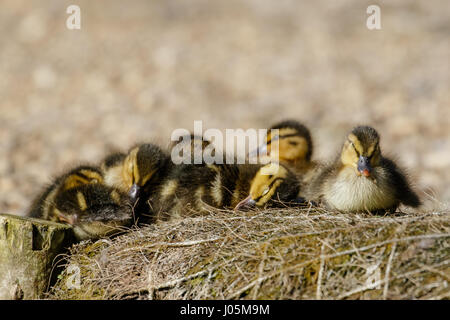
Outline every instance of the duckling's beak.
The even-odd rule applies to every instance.
[[[140,188],[136,183],[134,184],[133,184],[128,194],[130,198],[131,201],[134,202],[138,199],[140,192]]]
[[[75,214],[73,215],[59,215],[58,217],[60,222],[67,223],[72,226],[76,224],[78,220],[78,216]]]
[[[235,211],[239,210],[246,209],[253,207],[256,205],[256,201],[252,199],[251,195],[249,195],[249,196],[237,204],[235,208],[234,209]]]
[[[371,174],[372,168],[370,165],[370,161],[367,157],[361,156],[360,155],[358,163],[357,168],[360,173],[366,177],[369,177]]]

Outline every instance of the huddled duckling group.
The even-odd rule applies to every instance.
[[[30,216],[66,223],[73,226],[75,235],[80,240],[101,238],[136,223],[148,223],[173,217],[198,214],[209,212],[212,208],[242,210],[255,207],[304,205],[306,203],[323,206],[328,209],[346,212],[393,212],[401,204],[417,208],[421,203],[401,169],[391,160],[382,156],[380,149],[380,138],[375,129],[365,126],[357,126],[347,136],[341,151],[332,163],[324,163],[312,160],[313,146],[311,135],[307,127],[294,120],[287,120],[274,125],[269,129],[275,129],[276,135],[269,130],[265,142],[259,149],[249,153],[248,159],[263,153],[268,155],[264,162],[237,164],[222,163],[174,164],[170,151],[178,145],[174,143],[166,150],[154,144],[147,143],[134,146],[126,153],[114,153],[108,156],[97,166],[86,165],[77,167],[58,177],[35,199],[30,208]],[[211,146],[211,142],[191,134],[190,139],[192,154],[198,147],[202,150]]]

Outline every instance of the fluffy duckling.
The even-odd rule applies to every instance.
[[[181,135],[177,141],[172,141],[169,148],[171,154],[171,158],[174,163],[182,164],[204,164],[203,159],[203,152],[208,148],[212,157],[215,155],[215,148],[212,142],[202,136],[196,135],[192,133],[191,134],[182,136]]]
[[[267,150],[271,157],[275,159],[278,157],[280,162],[284,162],[291,163],[295,165],[311,161],[313,150],[313,145],[311,135],[309,129],[305,126],[297,121],[293,120],[287,120],[275,124],[269,129],[278,129],[278,135],[272,135],[269,130],[267,137]],[[278,150],[272,150],[271,146],[274,142],[278,142]]]
[[[112,187],[116,188],[122,192],[129,195],[131,203],[135,203],[140,198],[146,198],[153,185],[158,184],[160,179],[165,173],[171,163],[169,155],[158,146],[154,144],[147,143],[138,145],[132,148],[127,154],[117,153],[110,155],[103,160],[101,167],[103,172],[105,184]]]
[[[279,162],[286,165],[303,179],[307,178],[307,174],[318,165],[318,164],[311,160],[313,152],[313,144],[310,132],[307,127],[295,120],[286,120],[273,125],[268,132],[265,144],[255,151],[250,154],[250,157],[253,157],[264,152],[267,154],[267,157],[260,157],[261,160],[266,161]],[[273,129],[278,129],[278,133],[272,132]]]
[[[251,153],[252,157],[265,152],[270,159],[279,162],[283,162],[295,165],[298,164],[311,161],[313,150],[313,145],[311,135],[309,129],[305,126],[297,121],[293,120],[286,120],[275,124],[270,128],[266,136],[265,144],[258,149]],[[277,129],[279,133],[277,133],[271,131]]]
[[[270,163],[260,168],[251,181],[250,186],[249,195],[235,206],[235,210],[245,209],[251,207],[278,206],[283,206],[295,203],[303,202],[303,200],[298,197],[300,190],[300,182],[292,172],[285,166],[275,163]]]
[[[52,208],[52,218],[57,221],[66,223],[72,226],[77,240],[98,239],[122,231],[122,227],[128,227],[132,225],[133,221],[133,217],[131,207],[128,203],[127,195],[115,189],[102,184],[85,184],[56,194]]]
[[[54,204],[54,200],[57,194],[81,185],[90,184],[98,184],[103,182],[103,178],[101,170],[95,167],[86,165],[82,165],[77,167],[76,167],[54,179],[54,180],[32,203],[29,213],[30,217],[38,217],[44,219],[52,220],[52,212],[51,208]]]
[[[149,198],[149,202],[151,209],[152,219],[165,219],[176,216],[193,215],[207,212],[212,208],[227,209],[242,208],[248,205],[262,206],[280,201],[289,201],[296,198],[299,190],[299,186],[296,178],[285,166],[270,164],[265,166],[249,164],[211,164],[200,166],[183,164],[174,167],[158,188]],[[252,195],[261,192],[261,197],[257,197],[254,203],[248,199],[248,204],[241,201],[248,196],[251,184],[256,184],[251,181],[258,181],[258,185]]]
[[[309,200],[313,200],[323,203],[326,207],[346,212],[364,212],[395,211],[400,204],[417,208],[421,203],[418,197],[409,184],[405,175],[399,167],[391,160],[382,156],[379,143],[380,139],[376,130],[367,126],[358,126],[349,133],[340,154],[332,165],[326,167],[314,178],[306,195]]]
[[[132,219],[132,214],[125,195],[114,189],[103,184],[103,179],[100,169],[90,166],[79,166],[60,176],[33,202],[29,216],[57,222],[66,223],[72,226],[77,240],[95,239],[109,235],[115,231],[118,226],[127,226],[131,225]]]

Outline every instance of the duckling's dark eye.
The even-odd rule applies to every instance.
[[[273,175],[271,173],[268,177],[269,180],[273,178]]]
[[[293,141],[289,141],[289,144],[293,146],[297,146],[299,144],[297,142]]]

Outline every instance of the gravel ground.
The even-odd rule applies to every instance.
[[[264,128],[279,120],[291,117],[302,121],[311,128],[315,142],[317,159],[330,159],[339,149],[346,132],[357,124],[368,124],[377,128],[382,138],[382,149],[395,157],[409,169],[418,188],[438,201],[429,201],[429,206],[446,205],[450,200],[450,72],[449,63],[450,7],[447,0],[415,1],[376,1],[381,8],[381,30],[370,31],[366,27],[366,9],[371,1],[237,1],[214,1],[202,0],[109,2],[76,1],[81,8],[81,30],[68,30],[65,25],[68,15],[65,10],[73,1],[50,0],[37,2],[5,0],[0,4],[0,212],[23,214],[33,196],[54,176],[76,163],[97,161],[113,149],[126,149],[136,141],[152,141],[167,144],[172,131],[177,128],[193,129],[193,120],[203,120],[203,128]]]

